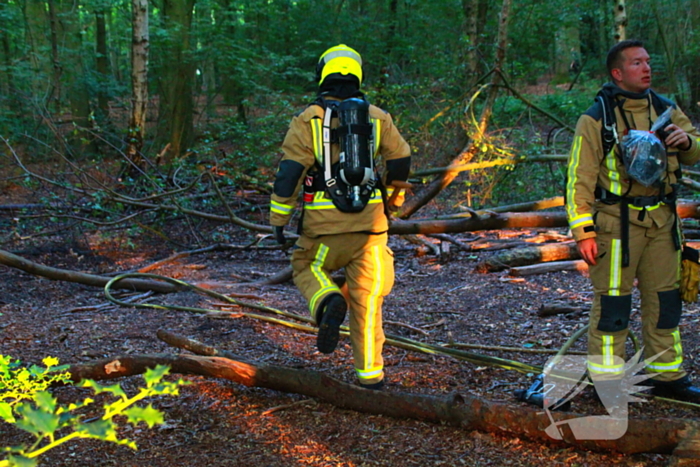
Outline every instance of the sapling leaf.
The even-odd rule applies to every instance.
[[[145,422],[150,428],[157,424],[161,424],[164,421],[162,412],[154,408],[150,404],[145,408],[134,406],[136,407],[131,407],[125,410],[124,413],[127,417],[129,422],[136,426],[140,422]]]

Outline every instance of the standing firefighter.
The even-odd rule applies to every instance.
[[[361,386],[372,389],[382,388],[384,379],[382,351],[385,338],[382,327],[382,302],[391,290],[394,281],[393,254],[387,245],[388,221],[382,187],[392,190],[392,182],[406,182],[410,167],[410,148],[396,128],[389,114],[367,102],[360,90],[363,74],[361,57],[354,49],[341,44],[321,54],[316,70],[319,87],[317,99],[300,114],[292,119],[282,147],[284,154],[277,173],[271,203],[270,221],[278,242],[285,244],[283,229],[291,217],[299,191],[303,189],[303,205],[299,239],[291,258],[295,283],[308,302],[311,314],[318,324],[317,349],[323,353],[332,353],[337,346],[340,327],[350,306],[350,331],[355,369]],[[345,267],[346,282],[342,289],[331,279],[330,272]]]
[[[594,294],[588,338],[588,370],[594,380],[603,381],[614,387],[624,375],[623,365],[632,301],[632,287],[636,277],[641,295],[641,320],[647,372],[652,373],[653,394],[700,403],[700,389],[692,385],[683,367],[683,354],[679,329],[682,302],[679,292],[681,243],[680,223],[675,210],[677,184],[680,178],[680,164],[692,165],[700,159],[699,134],[687,117],[673,102],[659,96],[651,90],[651,71],[649,55],[640,41],[621,41],[608,52],[607,65],[612,82],[604,85],[592,107],[579,118],[568,163],[567,201],[566,206],[568,221],[581,255],[589,265]],[[661,126],[655,137],[648,132],[658,119]],[[638,145],[631,143],[638,135],[650,144]],[[669,116],[668,122],[662,123],[659,116]]]

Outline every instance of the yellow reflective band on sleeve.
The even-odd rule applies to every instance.
[[[322,166],[323,162],[323,155],[322,120],[318,117],[313,117],[310,121],[312,131],[312,135],[314,155],[318,163]]]
[[[569,221],[569,225],[572,230],[577,227],[581,227],[587,225],[593,225],[593,217],[591,213],[586,213],[573,218]]]
[[[294,208],[294,206],[282,204],[273,200],[270,204],[270,210],[275,213],[283,215],[289,215],[292,211]]]
[[[309,302],[309,308],[312,315],[315,319],[316,305],[319,299],[326,296],[329,292],[335,292],[340,293],[340,290],[337,286],[324,271],[323,267],[329,251],[329,249],[325,244],[320,244],[314,260],[310,266],[311,271],[318,282],[320,289],[314,294]]]
[[[577,172],[580,162],[580,155],[582,140],[582,136],[579,136],[574,139],[569,157],[567,177],[566,195],[567,203],[566,209],[568,219],[574,219],[578,214],[578,210],[575,197],[576,195],[576,185],[578,181]]]
[[[380,145],[381,141],[381,121],[378,119],[372,118],[371,121],[373,125],[373,143],[374,147],[373,153],[373,157],[376,157],[379,152]]]
[[[622,279],[622,256],[621,239],[612,239],[611,246],[610,268],[609,273],[610,278],[608,295],[613,296],[620,296],[621,292],[620,290]]]
[[[364,370],[356,369],[357,376],[361,380],[372,379],[381,376],[383,369],[382,365]]]
[[[610,186],[609,191],[614,194],[621,196],[622,194],[622,190],[620,180],[621,179],[619,171],[617,169],[617,162],[613,148],[606,157],[606,167],[608,170],[608,177],[610,181]]]
[[[602,342],[601,353],[600,357],[601,361],[599,364],[591,359],[598,356],[589,356],[587,363],[588,368],[590,373],[597,374],[604,374],[611,375],[624,374],[624,359],[615,358],[614,351],[614,336],[610,335],[602,335]],[[619,361],[623,363],[615,363]]]
[[[676,357],[674,361],[666,363],[652,362],[647,363],[645,367],[649,372],[674,372],[680,370],[683,362],[683,353],[679,331],[677,328],[672,334],[674,339],[673,350]]]

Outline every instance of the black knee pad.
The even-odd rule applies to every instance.
[[[604,332],[617,332],[628,328],[631,310],[631,295],[621,296],[613,296],[601,295],[600,299],[601,309],[601,314],[597,330]]]
[[[682,305],[680,293],[678,289],[668,291],[658,292],[659,306],[659,317],[657,325],[657,329],[672,329],[678,326],[679,324],[682,312]]]

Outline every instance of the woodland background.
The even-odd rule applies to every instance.
[[[21,184],[50,202],[63,204],[75,201],[76,193],[57,193],[69,186],[86,173],[119,176],[124,189],[163,189],[163,185],[193,180],[204,167],[218,167],[219,182],[227,187],[269,183],[280,156],[279,146],[291,116],[314,98],[313,70],[319,55],[329,46],[342,42],[358,49],[365,59],[365,89],[370,100],[390,111],[414,150],[416,170],[449,165],[475,135],[479,146],[462,162],[490,160],[504,155],[517,158],[567,153],[571,127],[591,102],[596,89],[606,80],[604,64],[606,50],[620,37],[644,39],[653,59],[654,87],[675,100],[692,116],[700,114],[700,42],[697,38],[700,21],[700,1],[551,1],[544,5],[537,1],[493,2],[482,0],[444,1],[205,1],[2,0],[0,7],[0,133],[4,141],[1,184]],[[460,175],[456,203],[479,207],[532,198],[527,192],[536,185],[540,198],[562,193],[562,169],[530,165],[514,172],[512,165]],[[44,193],[45,182],[18,169],[18,157],[25,163],[57,163],[71,167],[49,178],[56,183]],[[90,203],[106,217],[123,215],[123,205],[99,202],[113,196],[94,186]],[[136,176],[137,171],[127,159],[149,174],[146,178]],[[556,119],[534,110],[529,102]]]
[[[465,1],[359,0],[311,1],[144,0],[122,1],[0,0],[0,351],[31,364],[51,354],[76,368],[123,354],[125,362],[168,348],[154,336],[165,328],[219,347],[235,356],[307,371],[326,381],[291,394],[268,383],[187,376],[192,383],[177,401],[154,400],[169,421],[160,431],[121,427],[119,434],[138,441],[140,451],[88,441],[54,450],[46,465],[415,465],[596,465],[661,466],[696,418],[697,409],[655,401],[633,409],[637,429],[649,434],[613,445],[591,443],[551,444],[531,406],[513,401],[513,388],[529,387],[534,370],[585,326],[591,298],[581,262],[526,279],[518,265],[578,258],[561,209],[565,161],[577,117],[589,106],[606,77],[604,62],[607,50],[620,38],[641,38],[651,55],[655,90],[677,101],[694,122],[700,118],[700,0]],[[330,357],[315,352],[313,328],[297,323],[286,329],[248,311],[291,310],[292,319],[307,323],[303,301],[289,279],[288,252],[268,236],[267,203],[289,118],[315,98],[314,70],[319,54],[339,42],[355,48],[363,55],[367,98],[390,112],[414,151],[413,192],[392,223],[390,245],[396,255],[396,284],[384,307],[385,327],[400,339],[420,337],[428,347],[386,347],[388,386],[379,399],[356,394],[347,341]],[[406,399],[408,393],[453,409],[460,405],[457,390],[477,406],[493,406],[510,422],[448,425],[338,409]],[[212,303],[162,283],[143,285],[149,292],[125,298],[133,307],[107,303],[101,287],[116,274],[150,271],[218,290],[245,290],[257,303]],[[700,239],[698,202],[694,198],[700,172],[686,169],[680,207],[686,239]],[[699,306],[687,305],[683,328],[687,369],[694,375],[700,338]],[[16,444],[27,442],[27,434],[0,423],[0,437]],[[578,415],[601,410],[592,394],[574,407]],[[224,310],[195,315],[161,308],[184,305]],[[504,355],[521,359],[520,367],[492,365],[492,357]],[[54,392],[64,403],[82,397],[70,386]],[[488,357],[460,354],[454,347],[482,350]],[[124,376],[121,382],[132,393],[140,382]],[[556,300],[555,315],[543,313]],[[585,351],[582,339],[571,350]]]

